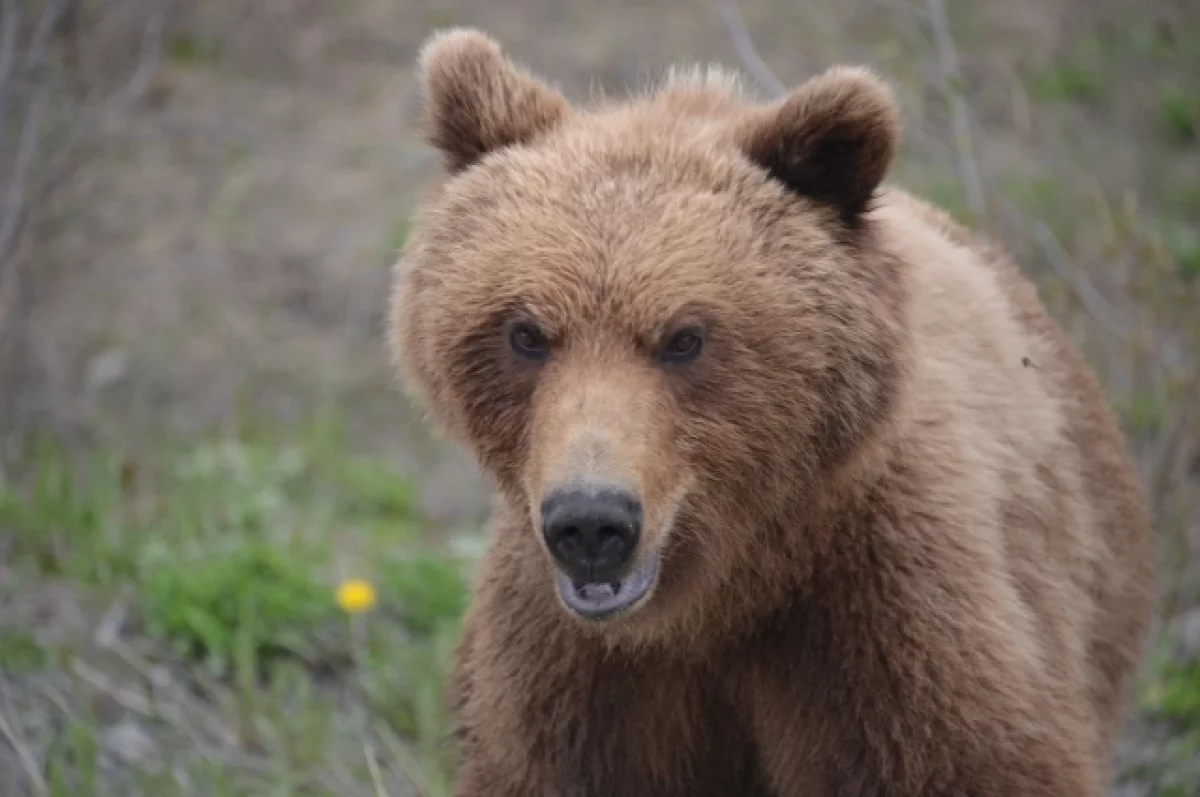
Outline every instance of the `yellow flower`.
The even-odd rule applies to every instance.
[[[337,589],[336,598],[338,605],[346,612],[350,614],[357,614],[370,610],[376,602],[376,596],[374,588],[369,582],[359,579],[351,579],[341,583]]]

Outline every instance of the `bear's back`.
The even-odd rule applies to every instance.
[[[1098,384],[1059,326],[1046,313],[1035,289],[1005,254],[962,229],[948,216],[901,190],[883,191],[876,213],[882,245],[911,266],[915,380],[909,409],[911,429],[918,430],[924,451],[941,459],[925,465],[941,478],[955,480],[971,491],[974,529],[993,529],[996,557],[1016,585],[1016,598],[1027,607],[1032,644],[1066,683],[1086,683],[1094,718],[1104,730],[1096,741],[1106,757],[1123,697],[1124,677],[1136,663],[1153,594],[1153,548],[1147,507],[1124,448],[1124,441]]]

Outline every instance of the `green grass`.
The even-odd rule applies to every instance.
[[[1103,77],[1098,71],[1078,64],[1064,63],[1052,66],[1034,74],[1029,81],[1029,87],[1032,95],[1039,99],[1050,102],[1077,102],[1089,104],[1099,103],[1105,97],[1106,87]]]
[[[1200,277],[1200,233],[1196,228],[1181,221],[1163,223],[1162,237],[1167,251],[1175,263],[1179,274],[1186,280],[1190,281]]]
[[[179,33],[169,38],[166,48],[169,60],[173,63],[182,66],[195,66],[211,64],[219,60],[222,48],[221,43],[213,37],[188,35],[184,33]]]
[[[1122,416],[1125,421],[1128,433],[1136,437],[1144,437],[1158,434],[1162,431],[1164,424],[1164,400],[1161,391],[1150,391],[1135,394],[1131,399]]]
[[[451,769],[443,691],[444,672],[466,601],[469,562],[421,539],[414,487],[385,463],[344,454],[336,430],[315,424],[293,435],[240,434],[134,454],[74,454],[44,441],[28,442],[5,471],[19,475],[0,485],[0,552],[0,710],[29,754],[23,759],[0,745],[0,793],[95,795],[447,794]],[[364,578],[376,588],[377,604],[364,614],[346,615],[334,601],[336,585],[345,578]],[[149,741],[150,754],[122,757],[115,729],[132,724]]]
[[[1153,794],[1165,797],[1194,797],[1196,783],[1200,782],[1200,659],[1179,660],[1169,652],[1169,640],[1163,640],[1151,661],[1150,673],[1141,685],[1139,692],[1139,707],[1144,719],[1160,724],[1162,738],[1153,760],[1135,773],[1153,788]]]
[[[1161,87],[1158,94],[1160,122],[1166,136],[1172,143],[1182,146],[1194,143],[1200,131],[1200,92],[1185,89],[1175,83]]]

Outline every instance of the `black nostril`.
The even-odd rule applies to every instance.
[[[548,548],[563,569],[579,580],[591,582],[614,580],[621,569],[633,557],[640,535],[642,508],[637,499],[626,491],[610,488],[559,490],[547,497],[541,507],[543,532]]]

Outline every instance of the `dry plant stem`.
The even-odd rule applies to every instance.
[[[256,774],[267,775],[272,772],[268,765],[242,753],[228,740],[220,747],[212,745],[194,728],[193,717],[189,717],[178,706],[150,700],[141,694],[113,683],[111,679],[76,658],[72,665],[72,670],[79,679],[93,689],[109,698],[126,710],[151,720],[169,722],[171,726],[185,735],[196,750],[208,760],[234,766]]]
[[[0,709],[0,734],[13,749],[30,784],[38,795],[48,795],[49,791],[46,783],[42,776],[37,762],[24,740],[17,727],[9,721],[7,711]]]
[[[21,0],[4,0],[0,12],[0,131],[18,130],[16,146],[2,151],[15,151],[11,162],[0,165],[0,179],[5,180],[0,195],[0,340],[3,344],[0,361],[0,381],[7,382],[26,359],[38,361],[37,341],[23,334],[28,313],[26,297],[22,297],[22,268],[26,260],[19,253],[33,217],[72,172],[77,158],[69,157],[80,139],[82,124],[77,124],[58,145],[53,165],[42,164],[43,151],[49,147],[49,140],[41,133],[55,85],[46,68],[46,56],[53,38],[59,35],[70,48],[81,0],[45,0],[23,53],[21,42]],[[137,66],[124,88],[102,105],[124,112],[145,93],[159,65],[169,2],[161,2],[149,17],[143,37]],[[6,384],[0,384],[0,398],[7,416],[10,402]],[[12,118],[23,105],[19,124]],[[42,177],[33,181],[40,168]]]
[[[143,34],[138,65],[128,82],[115,98],[115,105],[127,107],[138,101],[149,87],[152,79],[159,67],[161,59],[163,37],[167,14],[166,6],[161,6],[151,15]]]
[[[376,797],[388,797],[387,791],[383,782],[382,774],[379,768],[375,753],[374,748],[370,741],[366,740],[364,743],[364,754]]]
[[[78,0],[55,0],[48,3],[37,25],[29,48],[26,54],[22,68],[26,73],[35,71],[41,64],[50,36],[63,19],[67,18],[73,11],[73,6],[78,6]]]
[[[41,138],[39,132],[48,97],[49,88],[44,81],[38,81],[34,90],[21,126],[15,160],[7,175],[8,183],[0,228],[0,269],[6,266],[26,212],[25,203],[25,189],[31,168],[37,155]],[[20,26],[19,4],[14,0],[5,0],[3,21],[0,25],[0,131],[6,128],[7,100],[13,85],[13,72],[16,61],[16,40]],[[68,5],[64,0],[54,0],[47,4],[37,24],[32,42],[23,59],[22,72],[35,75],[40,69],[49,35]]]
[[[952,132],[958,157],[958,170],[968,205],[976,219],[981,219],[985,216],[986,205],[982,179],[975,151],[969,111],[963,95],[965,84],[961,73],[956,45],[950,30],[943,0],[926,0],[926,9],[934,40],[940,70],[943,78],[943,92],[949,107]]]
[[[6,128],[7,101],[13,69],[16,61],[16,50],[17,38],[20,27],[20,6],[18,0],[4,0],[2,16],[0,23],[0,132]]]
[[[39,131],[48,96],[48,89],[42,85],[33,97],[22,125],[16,158],[10,177],[5,200],[3,219],[0,223],[0,264],[7,261],[17,236],[24,213],[24,191],[29,172],[37,153],[40,138]]]
[[[760,57],[753,43],[737,5],[736,0],[716,0],[729,31],[732,42],[739,57],[763,87],[778,97],[786,93],[786,87]]]
[[[11,391],[7,384],[22,344],[25,340],[21,272],[28,259],[24,230],[29,201],[27,185],[41,142],[40,130],[48,99],[47,87],[43,84],[35,84],[20,124],[15,154],[11,163],[5,165],[3,176],[7,183],[0,213],[0,411],[8,414]],[[4,0],[0,25],[0,136],[16,125],[9,124],[9,115],[17,105],[16,84],[22,80],[17,74],[18,42],[21,27],[20,0]],[[24,74],[39,71],[45,49],[45,42],[64,5],[63,0],[50,0],[46,5],[36,27],[32,44],[25,53],[22,68]]]
[[[0,419],[8,407],[9,395],[14,386],[8,384],[7,366],[13,354],[21,345],[23,336],[21,295],[23,288],[20,278],[24,267],[32,252],[32,244],[27,233],[23,233],[7,261],[0,261]]]
[[[417,787],[420,794],[429,794],[432,790],[431,784],[413,754],[400,738],[388,728],[384,727],[379,732],[379,738],[404,776]]]
[[[1165,506],[1172,487],[1186,433],[1191,423],[1194,410],[1200,402],[1200,367],[1194,371],[1189,384],[1181,391],[1183,403],[1163,442],[1160,450],[1155,458],[1150,483],[1152,505],[1156,507]],[[1192,549],[1189,523],[1187,517],[1181,518],[1175,533],[1172,571],[1168,581],[1169,587],[1162,606],[1160,617],[1164,624],[1174,617],[1177,610],[1184,582],[1190,566]]]

